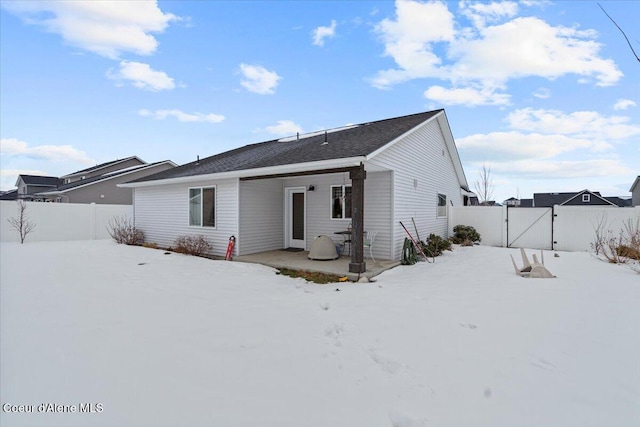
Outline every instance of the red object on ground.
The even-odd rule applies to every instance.
[[[225,257],[225,260],[229,261],[232,257],[232,254],[236,239],[235,236],[232,235],[229,239],[229,241]]]

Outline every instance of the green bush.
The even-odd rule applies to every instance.
[[[467,246],[471,246],[475,242],[480,242],[481,238],[480,234],[476,231],[474,227],[470,226],[462,225],[457,225],[453,228],[454,234],[452,239],[453,243],[460,244]]]
[[[423,241],[419,243],[422,245],[423,252],[428,256],[434,257],[439,256],[446,250],[452,251],[451,247],[452,245],[450,241],[432,233],[429,236],[426,245]]]

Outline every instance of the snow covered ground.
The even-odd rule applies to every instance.
[[[1,399],[0,426],[13,426],[389,426],[640,426],[640,276],[626,267],[607,264],[582,253],[545,254],[545,262],[557,279],[523,279],[514,274],[508,254],[517,250],[486,247],[457,248],[431,264],[399,267],[382,274],[375,283],[317,285],[275,274],[273,269],[257,265],[208,260],[104,241],[2,243],[0,250]],[[76,412],[37,412],[41,403],[63,405],[56,409]]]

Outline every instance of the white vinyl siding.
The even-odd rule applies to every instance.
[[[201,181],[185,184],[173,184],[136,188],[134,193],[135,205],[135,225],[145,233],[145,241],[155,243],[162,247],[171,247],[178,236],[187,235],[203,235],[212,246],[211,254],[224,256],[229,237],[238,233],[237,219],[238,203],[238,184],[237,179],[227,179],[213,182],[209,181]],[[216,190],[216,227],[189,227],[189,188],[200,187],[205,188],[214,186]]]
[[[284,245],[284,229],[283,214],[284,210],[283,187],[283,181],[279,179],[268,179],[264,180],[240,181],[240,203],[239,207],[240,225],[238,244],[238,253],[242,255],[264,251],[282,249]]]
[[[401,220],[413,234],[412,218],[414,219],[423,241],[431,232],[447,238],[447,218],[437,216],[438,192],[447,196],[447,203],[459,206],[463,203],[458,179],[438,121],[434,118],[417,129],[369,161],[371,164],[393,170],[393,212],[392,216],[393,226],[393,259],[399,259],[402,246],[406,233],[400,225]]]
[[[347,230],[352,221],[350,218],[342,219],[332,219],[330,214],[331,206],[327,203],[331,196],[331,186],[351,186],[348,172],[343,174],[332,174],[291,178],[284,181],[284,187],[305,187],[314,186],[314,191],[306,191],[307,234],[306,249],[308,250],[316,237],[320,235],[328,235],[337,245],[342,241],[342,237],[334,232]],[[367,172],[365,183],[364,229],[378,232],[374,245],[374,258],[379,259],[391,259],[391,223],[390,219],[391,209],[391,182],[392,176],[390,172]]]

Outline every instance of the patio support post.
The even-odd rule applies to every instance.
[[[363,244],[364,236],[364,228],[363,224],[364,220],[364,182],[366,178],[366,172],[363,163],[360,163],[360,166],[351,170],[350,175],[352,186],[352,251],[351,261],[349,265],[349,272],[354,273],[362,273],[366,271],[366,264],[364,261],[364,248]]]

